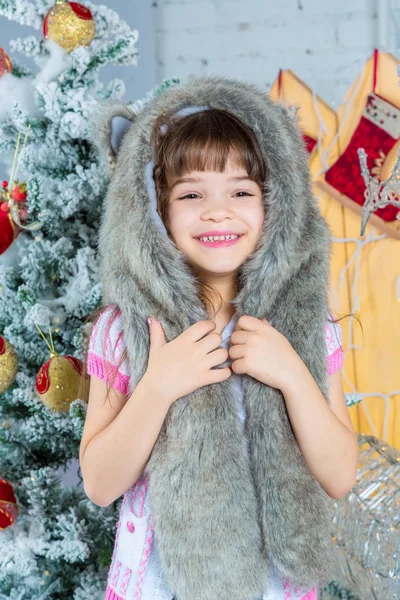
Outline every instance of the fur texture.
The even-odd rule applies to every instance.
[[[229,110],[252,127],[260,143],[269,175],[264,197],[266,217],[258,248],[240,269],[241,290],[233,302],[239,316],[246,314],[268,319],[272,326],[285,335],[311,372],[328,404],[325,328],[328,305],[330,231],[312,194],[308,158],[298,125],[289,112],[255,86],[234,79],[195,76],[150,101],[135,118],[122,139],[105,202],[99,237],[100,269],[105,303],[116,303],[120,306],[132,378],[137,382],[146,371],[150,344],[146,317],[153,314],[163,325],[168,342],[196,322],[209,317],[199,301],[197,284],[180,251],[153,220],[145,171],[153,157],[149,139],[154,118],[160,113],[175,113],[185,106],[202,105]],[[155,534],[166,579],[177,600],[252,600],[263,595],[268,555],[281,575],[301,586],[326,585],[332,574],[331,510],[333,502],[310,472],[293,434],[282,392],[243,374],[247,419],[244,435],[237,414],[232,379],[206,386],[172,403],[147,465]],[[108,154],[110,141],[103,135],[97,137],[98,147]],[[248,437],[250,460],[249,467],[243,437]],[[111,111],[106,107],[103,121],[109,124]],[[100,118],[94,130],[105,131]],[[115,114],[121,115],[121,105],[115,104]]]

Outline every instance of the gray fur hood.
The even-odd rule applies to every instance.
[[[146,317],[153,314],[162,324],[169,342],[195,322],[209,318],[199,299],[197,284],[182,255],[167,234],[156,211],[150,134],[154,120],[160,112],[173,114],[198,107],[221,108],[230,111],[251,127],[258,139],[269,174],[264,196],[266,218],[259,247],[240,269],[241,289],[233,302],[238,316],[246,314],[266,320],[285,335],[311,372],[328,404],[325,328],[328,306],[330,231],[312,194],[308,157],[295,117],[255,86],[238,80],[215,76],[193,77],[150,100],[136,116],[121,102],[102,107],[94,123],[93,141],[111,163],[111,176],[100,227],[99,242],[100,272],[104,301],[120,307],[131,372],[134,381],[139,381],[146,369],[150,347]],[[154,530],[166,579],[178,600],[252,600],[262,595],[268,556],[280,574],[302,586],[323,585],[330,581],[333,549],[330,534],[332,501],[312,475],[294,437],[281,391],[242,375],[247,420],[244,433],[237,417],[233,378],[200,389],[172,403],[148,462],[149,484]],[[111,124],[122,118],[128,124],[120,141],[113,140]],[[243,436],[247,437],[250,465],[243,444]]]

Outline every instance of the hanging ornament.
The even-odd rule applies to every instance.
[[[45,39],[51,39],[55,41],[69,53],[79,46],[89,46],[95,36],[96,28],[92,13],[87,7],[82,4],[75,2],[69,2],[62,0],[56,0],[56,2],[46,15],[43,24],[43,34]]]
[[[364,235],[365,226],[368,220],[382,232],[395,239],[400,239],[399,206],[387,202],[375,203],[373,212],[365,206],[366,194],[366,183],[359,157],[359,150],[363,150],[367,155],[366,168],[369,175],[373,175],[377,185],[383,182],[382,176],[387,174],[389,163],[381,170],[389,154],[392,162],[396,146],[400,140],[400,96],[397,91],[393,93],[388,81],[395,77],[397,86],[397,69],[400,63],[393,55],[376,50],[364,69],[363,78],[351,88],[345,99],[346,109],[340,121],[339,134],[332,139],[332,155],[329,159],[330,167],[326,170],[324,181],[318,182],[318,187],[337,200],[343,205],[361,217],[361,235]]]
[[[359,149],[358,153],[360,161],[362,175],[366,186],[365,193],[365,201],[362,210],[362,218],[361,235],[364,235],[366,226],[369,220],[378,210],[382,210],[389,207],[393,207],[397,210],[396,219],[400,221],[400,155],[399,155],[391,173],[387,179],[382,181],[382,178],[378,175],[372,176],[368,168],[367,161],[368,157],[364,149]],[[392,150],[399,150],[394,146],[388,156],[389,160],[385,160],[384,152],[381,152],[381,158],[376,161],[376,165],[374,171],[381,175],[388,170],[394,159]],[[400,235],[400,227],[398,231]]]
[[[19,185],[19,181],[16,181],[11,191],[11,196],[14,201],[19,202],[25,202],[27,197],[26,187],[26,183],[25,182]]]
[[[17,226],[13,221],[10,214],[7,202],[0,203],[0,254],[3,254],[12,244],[15,241],[22,229]]]
[[[18,185],[18,179],[10,193],[8,189],[8,182],[3,181],[3,189],[0,193],[0,198],[5,201],[0,201],[0,255],[4,253],[12,244],[17,238],[23,229],[29,229],[31,226],[24,227],[21,222],[27,220],[29,216],[24,203],[27,196],[25,183]],[[19,203],[22,208],[18,208],[15,202]],[[12,215],[16,215],[15,222]]]
[[[17,505],[13,487],[8,481],[0,479],[0,530],[3,530],[12,525],[13,525],[16,519],[20,512],[20,510]]]
[[[27,129],[22,149],[17,162],[21,133],[19,133],[10,177],[10,184],[7,180],[2,182],[2,188],[0,191],[0,255],[4,253],[13,243],[21,232],[23,230],[35,231],[41,228],[42,224],[38,222],[31,223],[30,225],[23,225],[22,222],[28,219],[28,213],[26,203],[27,197],[26,182],[19,183],[19,180],[15,178],[19,168],[25,147],[30,128],[30,124]]]
[[[52,357],[40,368],[36,378],[36,388],[42,402],[49,408],[58,412],[68,412],[70,404],[78,398],[78,393],[83,369],[82,362],[78,359],[70,355],[59,356],[54,347],[50,327],[49,329],[51,344],[50,346],[37,323],[36,326],[49,348]],[[88,388],[90,381],[90,377],[86,374],[84,384],[86,387],[83,398],[87,397]]]
[[[18,368],[18,355],[13,347],[4,337],[0,335],[0,393],[2,393],[8,389],[14,382]]]
[[[395,107],[372,92],[368,97],[366,106],[358,126],[348,146],[337,162],[326,172],[326,181],[344,194],[351,198],[361,207],[364,203],[364,195],[365,185],[359,168],[358,149],[363,148],[367,153],[371,168],[376,169],[376,161],[380,159],[380,151],[386,156],[394,146],[400,135],[400,108]],[[388,207],[376,210],[376,214],[386,221],[394,221],[399,210],[389,205]]]
[[[0,77],[1,77],[6,73],[11,73],[12,71],[12,64],[10,59],[7,54],[1,46],[0,48]]]

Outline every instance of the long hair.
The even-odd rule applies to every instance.
[[[152,131],[151,142],[155,151],[154,177],[157,199],[157,210],[166,228],[168,235],[172,237],[168,227],[168,211],[171,182],[176,178],[193,171],[207,171],[224,172],[229,157],[235,166],[246,169],[249,178],[258,184],[263,193],[267,188],[268,171],[258,141],[252,129],[234,115],[223,109],[209,109],[179,119],[172,115],[160,114],[155,120]],[[199,298],[208,312],[210,319],[214,319],[223,304],[223,300],[217,289],[197,274],[193,273],[199,282],[200,286]],[[106,400],[114,383],[118,370],[128,356],[125,348],[120,358],[111,380],[106,382],[107,388]],[[100,316],[110,305],[102,305],[86,318],[84,323],[92,322],[94,326]],[[87,344],[86,344],[81,382],[87,374]],[[117,305],[111,305],[111,319],[115,317],[119,309]],[[238,293],[240,284],[236,277],[236,290]],[[82,393],[83,387],[81,383],[79,393]]]

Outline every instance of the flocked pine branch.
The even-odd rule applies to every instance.
[[[121,20],[115,11],[86,2],[96,21],[96,36],[88,48],[79,47],[68,54],[53,41],[41,39],[42,21],[53,1],[0,0],[0,15],[39,30],[39,34],[16,40],[10,44],[14,72],[0,77],[0,159],[4,164],[0,178],[7,179],[18,134],[30,129],[18,177],[27,183],[29,221],[41,221],[40,231],[23,231],[10,249],[0,256],[0,333],[14,346],[19,362],[15,381],[0,397],[0,476],[14,486],[20,513],[13,525],[0,532],[0,600],[64,599],[85,600],[102,598],[114,540],[119,501],[106,508],[98,508],[85,495],[78,470],[79,448],[87,405],[81,398],[72,401],[68,413],[60,413],[43,406],[34,383],[39,369],[49,358],[49,350],[39,335],[36,323],[45,334],[51,328],[55,349],[59,354],[83,358],[83,319],[101,304],[101,286],[99,282],[96,248],[99,225],[108,177],[90,141],[88,122],[98,103],[124,97],[124,82],[116,78],[105,86],[98,77],[103,64],[136,65],[138,58],[136,44],[138,33]],[[58,478],[55,471],[69,466],[75,462],[77,485],[68,488]],[[143,99],[130,104],[136,113],[153,97],[178,81],[173,79],[165,81]],[[30,71],[14,62],[14,51],[33,58],[38,69]]]

